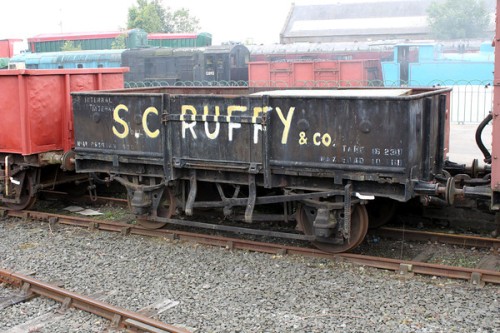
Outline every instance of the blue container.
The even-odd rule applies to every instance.
[[[29,69],[55,69],[86,68],[114,68],[121,67],[121,55],[124,50],[120,49],[116,50],[112,49],[110,50],[98,50],[78,51],[56,52],[34,53],[27,53],[18,55],[11,58],[10,63],[18,68],[22,68],[24,63],[24,68]]]

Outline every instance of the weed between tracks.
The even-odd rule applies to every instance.
[[[475,268],[485,255],[492,253],[490,249],[443,244],[435,242],[414,242],[395,240],[379,240],[375,243],[368,237],[354,252],[359,254],[390,258],[407,261],[421,261],[429,263],[469,268]]]
[[[83,209],[90,209],[100,214],[88,217],[98,220],[117,221],[132,224],[136,224],[135,216],[131,214],[127,207],[121,207],[116,205],[110,204],[99,205],[83,203],[74,203],[68,200],[63,200],[48,199],[44,200],[38,200],[34,209],[44,212],[61,215],[82,216],[77,212],[73,213],[65,209],[70,206],[77,206]]]

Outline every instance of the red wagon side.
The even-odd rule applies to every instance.
[[[73,170],[72,151],[74,144],[71,92],[123,88],[124,82],[123,74],[128,68],[99,68],[95,69],[49,70],[10,70],[0,71],[0,137],[0,202],[10,208],[21,209],[33,204],[37,191],[46,187],[40,171],[42,167],[55,166],[56,171],[62,166],[64,170]],[[65,182],[62,172],[54,179],[54,174],[43,172],[51,176],[51,184]]]
[[[377,86],[381,84],[382,80],[382,74],[380,60],[371,60],[363,59],[361,60],[345,60],[323,61],[306,61],[296,60],[284,62],[251,62],[248,64],[249,70],[249,86],[268,86],[291,87],[330,87],[363,86]]]

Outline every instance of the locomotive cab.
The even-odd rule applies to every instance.
[[[205,60],[204,65],[204,79],[207,81],[224,81],[228,82],[233,81],[248,81],[248,68],[249,50],[244,45],[236,44],[228,44],[230,45],[215,46],[207,47],[204,53]]]

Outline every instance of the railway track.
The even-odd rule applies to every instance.
[[[0,310],[12,305],[22,302],[28,301],[35,297],[42,296],[56,301],[62,304],[57,312],[48,313],[22,324],[8,332],[20,332],[26,329],[36,327],[42,325],[44,321],[49,321],[61,314],[71,307],[97,315],[110,321],[112,327],[123,328],[137,332],[153,332],[190,333],[185,329],[176,327],[153,319],[138,312],[134,312],[108,304],[97,299],[78,294],[64,289],[49,283],[38,280],[26,275],[9,271],[4,269],[0,269],[0,282],[19,287],[21,289],[19,293],[6,299],[0,300]]]
[[[489,248],[497,252],[500,247],[500,239],[496,238],[474,236],[459,234],[453,234],[434,232],[409,229],[382,227],[370,232],[374,234],[380,235],[386,238],[397,239],[405,239],[413,241],[427,241],[443,243],[453,245],[472,247]]]
[[[406,239],[412,241],[427,241],[436,242],[454,245],[475,247],[490,248],[497,252],[500,247],[500,238],[485,237],[461,234],[454,234],[407,228],[384,227],[380,227],[375,229],[370,230],[369,234],[380,236],[390,239]],[[75,203],[79,203],[95,205],[105,205],[110,204],[122,207],[128,207],[128,200],[114,197],[102,196],[91,197],[86,195],[78,197],[72,197],[71,201]],[[54,199],[67,199],[67,192],[46,191],[45,194]]]
[[[473,237],[475,236],[453,235],[413,231],[404,231],[406,241],[412,238],[419,240],[434,240],[440,242],[470,246],[484,247],[493,249],[494,254],[481,261],[481,267],[474,268],[458,267],[424,262],[428,254],[421,254],[415,257],[415,260],[403,260],[349,253],[335,254],[326,253],[316,249],[263,242],[254,241],[237,238],[211,235],[168,229],[149,230],[139,226],[114,221],[98,220],[76,216],[64,215],[33,211],[20,211],[0,210],[0,216],[5,216],[45,221],[51,224],[57,223],[76,226],[90,229],[117,232],[126,235],[131,234],[195,242],[201,244],[225,247],[229,249],[239,249],[281,255],[297,255],[311,257],[316,257],[350,262],[356,264],[394,271],[402,275],[418,274],[457,279],[468,280],[474,285],[481,286],[487,283],[500,284],[500,272],[495,267],[499,266],[498,259],[498,250],[500,243],[500,239]],[[385,228],[381,230],[393,235],[399,232],[393,229]]]

